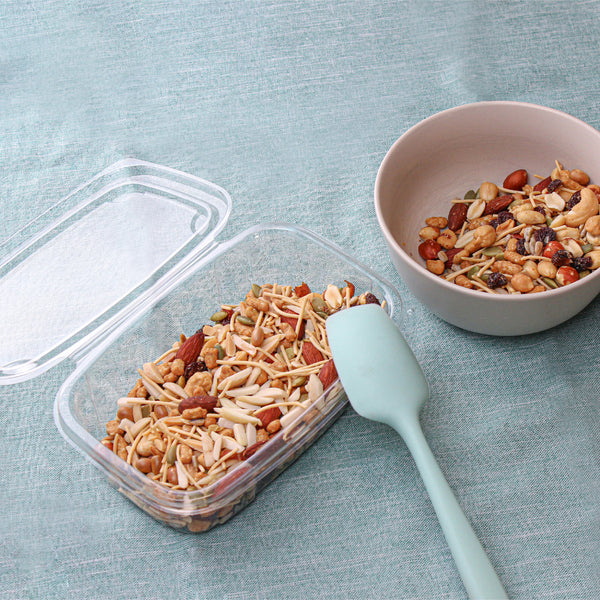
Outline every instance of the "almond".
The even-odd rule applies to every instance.
[[[298,319],[293,317],[288,317],[280,316],[280,320],[290,325],[295,331]],[[302,339],[304,336],[305,325],[305,321],[303,319],[298,333],[298,339]],[[294,312],[289,314],[295,314]]]
[[[319,378],[321,381],[324,391],[338,379],[338,374],[332,359],[324,364],[319,373]]]
[[[311,293],[311,291],[308,285],[304,282],[299,286],[295,286],[294,290],[296,294],[299,298]]]
[[[521,191],[527,183],[528,179],[528,172],[524,169],[518,169],[507,176],[504,181],[503,187],[510,190]]]
[[[258,442],[246,448],[238,455],[241,460],[246,460],[256,453],[265,442]]]
[[[451,208],[449,212],[448,219],[448,226],[451,230],[456,231],[460,229],[466,220],[467,214],[468,209],[466,204],[462,203],[454,203]]]
[[[450,249],[446,249],[445,252],[447,256],[448,259],[446,263],[446,268],[448,268],[453,264],[453,260],[454,256],[464,250],[461,248],[452,248]]]
[[[303,357],[307,365],[309,365],[323,360],[323,357],[321,353],[311,342],[305,341],[303,345],[302,352]]]
[[[261,420],[263,427],[267,427],[272,421],[279,418],[282,413],[278,407],[272,407],[266,409],[263,411],[259,412],[256,416]]]
[[[533,187],[533,191],[536,192],[541,192],[546,188],[548,187],[552,180],[553,179],[549,176],[539,182]]]
[[[196,361],[204,344],[204,332],[199,331],[183,342],[174,358],[183,360],[186,366],[191,363]]]
[[[180,413],[187,409],[198,408],[203,408],[209,411],[213,411],[218,403],[218,399],[215,397],[207,395],[201,396],[191,396],[182,400],[181,401],[178,407]]]
[[[504,195],[495,198],[491,200],[487,203],[483,213],[484,216],[492,214],[496,214],[504,210],[514,201],[514,197],[511,195]]]

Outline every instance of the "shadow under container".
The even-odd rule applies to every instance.
[[[190,238],[164,261],[153,264],[142,282],[118,296],[102,317],[91,320],[79,331],[70,333],[67,348],[60,344],[45,354],[44,360],[20,361],[4,369],[5,381],[19,381],[35,375],[60,360],[69,359],[76,366],[58,392],[54,409],[55,421],[63,436],[102,472],[113,486],[149,515],[170,526],[200,533],[226,521],[245,507],[340,416],[348,402],[341,384],[337,381],[251,457],[211,485],[196,491],[172,490],[153,481],[121,459],[101,443],[107,422],[116,414],[118,398],[126,395],[137,379],[137,369],[160,356],[184,333],[189,336],[203,326],[222,303],[236,303],[243,299],[253,283],[295,285],[306,282],[312,290],[323,291],[330,282],[343,287],[345,279],[355,285],[356,294],[371,292],[386,305],[388,313],[398,321],[401,313],[401,302],[394,288],[370,269],[360,264],[338,247],[305,229],[285,224],[268,224],[255,226],[222,243],[216,241],[214,234],[223,227],[230,209],[230,199],[224,190],[197,178],[142,161],[127,159],[106,170],[112,182],[94,195],[93,206],[102,207],[106,190],[110,189],[110,202],[119,201],[119,194],[151,195],[153,203],[162,197],[168,203],[184,206],[183,218],[190,220]],[[80,214],[83,221],[90,212],[89,181],[75,193],[84,198],[71,209],[70,215]],[[173,179],[185,179],[185,194],[174,185]],[[190,205],[194,185],[202,189]],[[198,216],[209,225],[198,228]],[[51,241],[53,237],[51,225],[46,231]],[[203,206],[207,193],[214,196]]]

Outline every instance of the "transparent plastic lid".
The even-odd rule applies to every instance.
[[[14,384],[36,376],[104,335],[148,296],[169,283],[173,276],[216,245],[215,238],[225,225],[231,210],[231,199],[225,190],[206,181],[173,169],[134,159],[124,159],[112,165],[81,186],[0,245],[0,384]]]

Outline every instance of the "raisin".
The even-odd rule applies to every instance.
[[[567,203],[566,206],[567,209],[570,210],[577,204],[580,202],[581,198],[581,194],[579,190],[574,193],[573,194]]]
[[[508,283],[507,277],[501,273],[491,273],[488,278],[486,282],[489,288],[493,289],[504,286]]]
[[[534,207],[534,211],[538,212],[544,215],[546,215],[546,213],[544,207],[540,205],[538,205]]]
[[[380,303],[376,296],[368,291],[365,296],[365,304],[380,304]]]
[[[501,224],[509,220],[514,218],[514,215],[509,211],[505,210],[499,212],[496,217],[490,221],[490,225],[496,228]]]
[[[528,254],[525,243],[525,239],[520,237],[517,241],[516,252],[521,255],[524,256]]]
[[[571,266],[580,272],[590,269],[591,265],[592,265],[592,261],[591,257],[587,256],[577,257],[573,258]]]
[[[545,246],[551,241],[556,240],[556,231],[550,227],[544,226],[534,231],[534,239],[537,241],[541,241]]]
[[[547,192],[550,193],[554,192],[557,189],[562,185],[562,181],[559,179],[554,179],[548,184],[547,188]]]
[[[184,375],[186,381],[194,374],[198,372],[205,371],[208,369],[203,361],[195,361],[197,362],[192,362],[188,364],[185,368]]]
[[[568,251],[564,250],[557,250],[552,256],[551,260],[554,266],[558,267],[568,265],[571,261],[571,255]]]

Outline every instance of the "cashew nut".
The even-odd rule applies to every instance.
[[[473,241],[480,246],[478,248],[484,248],[494,243],[496,239],[496,230],[490,225],[483,225],[474,230],[473,235],[474,233]]]
[[[572,227],[577,227],[585,223],[589,217],[596,216],[599,212],[599,206],[598,199],[593,191],[588,188],[582,188],[580,192],[581,196],[581,200],[566,214],[565,221],[566,225]]]

